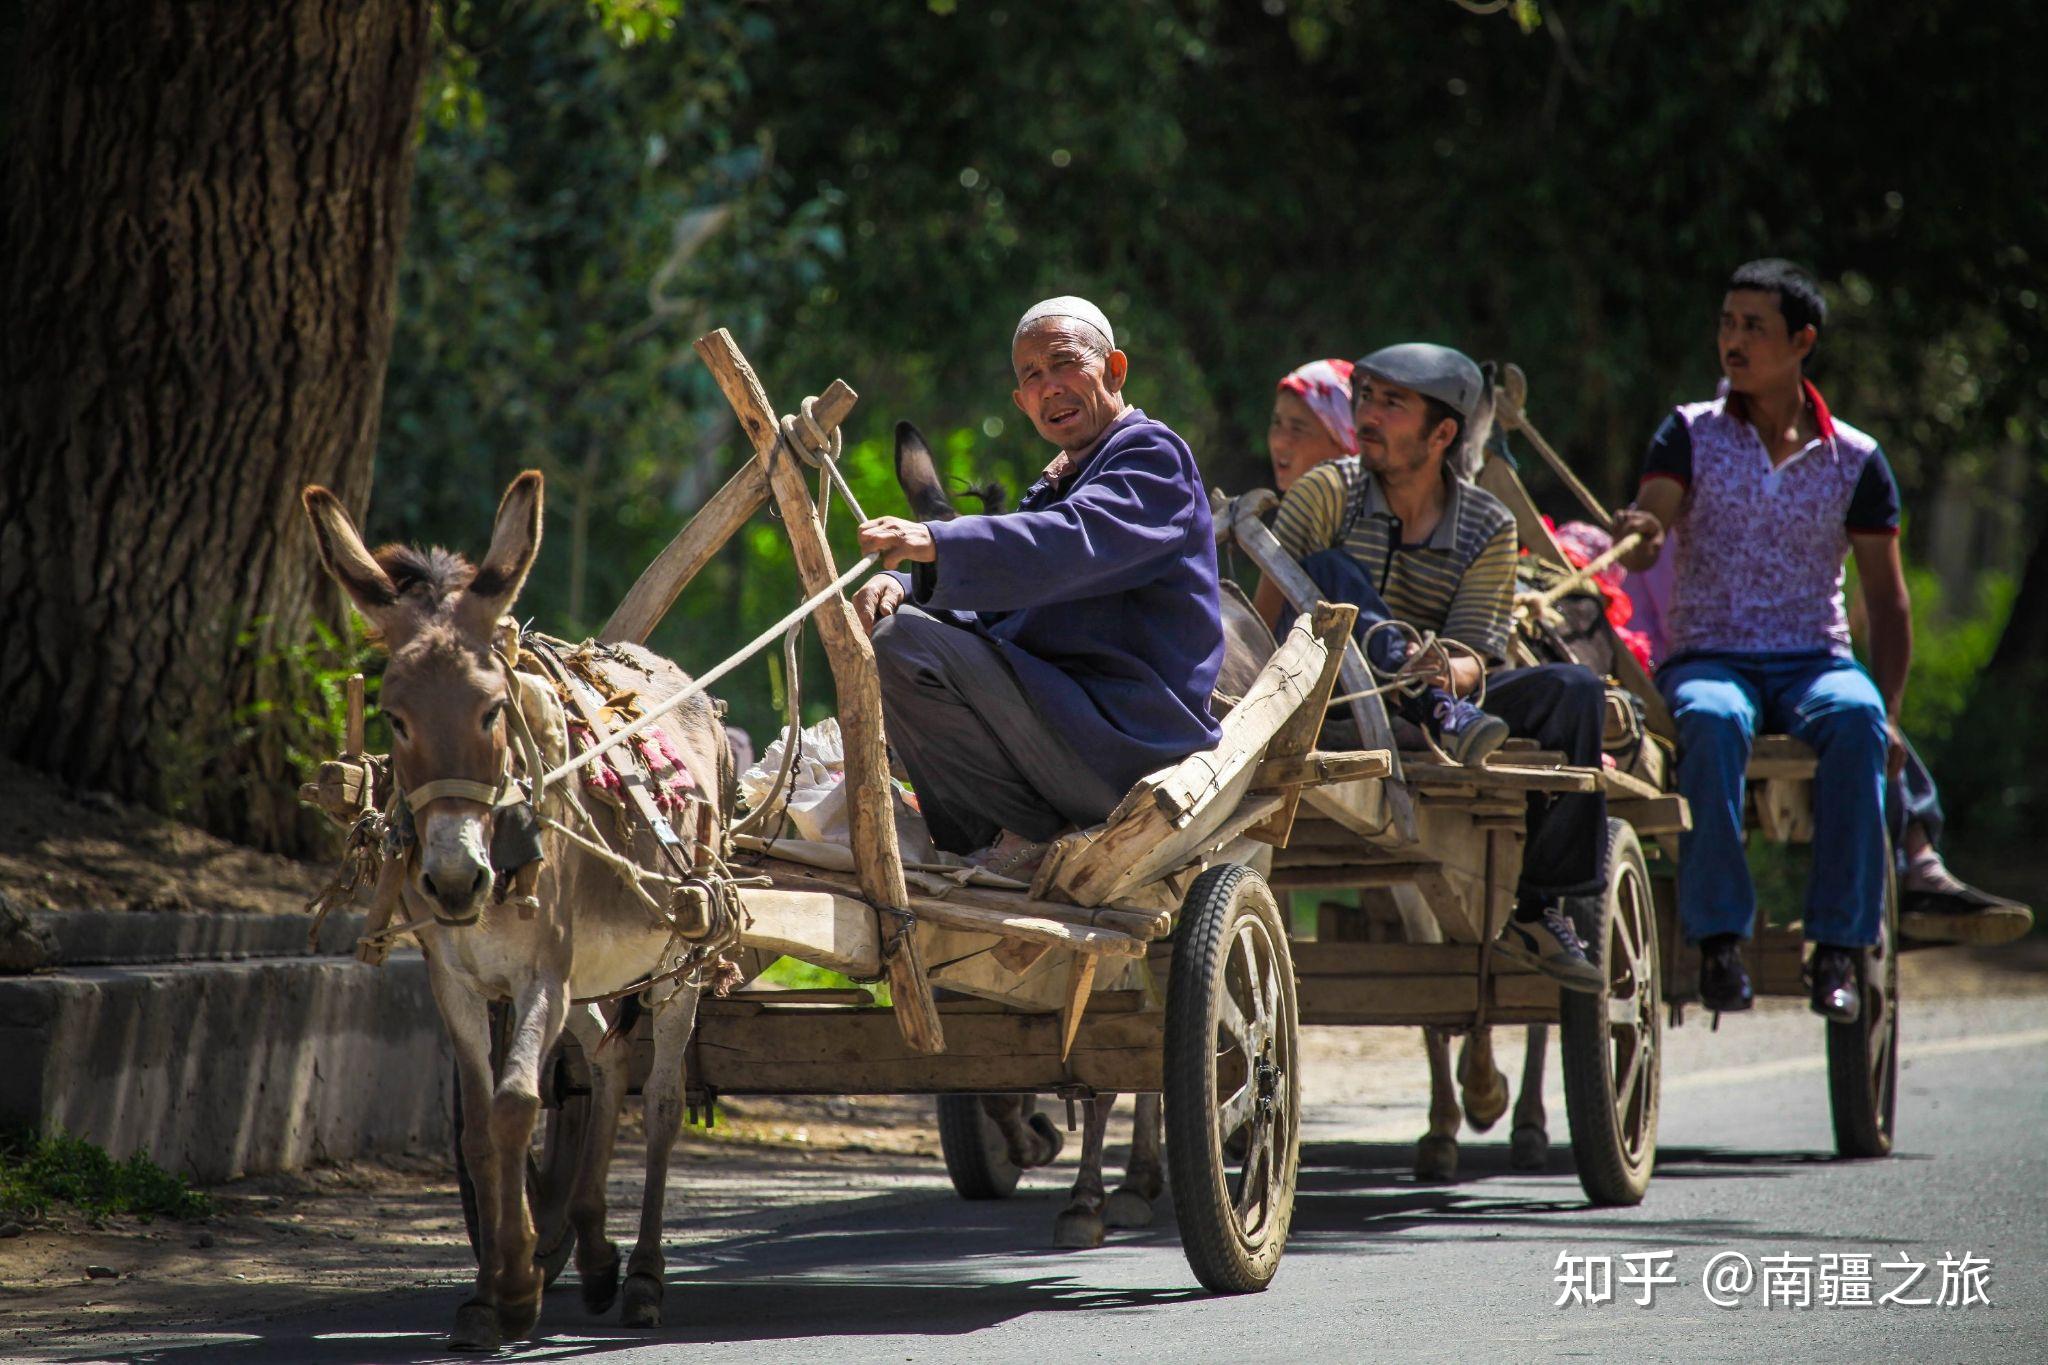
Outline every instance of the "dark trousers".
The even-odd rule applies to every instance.
[[[906,604],[877,624],[872,638],[881,680],[885,723],[890,743],[908,772],[935,844],[961,855],[992,844],[1002,829],[1033,840],[1048,840],[1070,826],[1088,827],[1104,819],[1125,794],[1092,771],[1061,734],[1045,722],[1024,693],[998,646],[983,637]]]
[[[1573,767],[1601,769],[1606,685],[1588,669],[1578,664],[1547,664],[1500,671],[1488,676],[1484,709],[1508,723],[1512,735],[1537,741],[1544,749],[1562,752]],[[1524,896],[1559,897],[1597,894],[1605,890],[1607,841],[1605,793],[1557,794],[1531,792],[1527,800],[1527,839],[1518,891]]]
[[[1485,710],[1507,722],[1514,737],[1534,739],[1546,749],[1563,752],[1573,766],[1601,768],[1606,686],[1589,670],[1577,664],[1550,664],[1489,674]],[[1524,896],[1590,895],[1605,890],[1607,833],[1605,794],[1530,794],[1528,798],[1527,839],[1519,891]],[[1301,566],[1328,601],[1349,603],[1359,608],[1355,634],[1363,648],[1368,630],[1393,616],[1361,565],[1340,549],[1309,554]],[[1393,631],[1381,631],[1371,639],[1370,662],[1383,673],[1398,667],[1405,649]],[[1422,699],[1389,695],[1409,720],[1421,724],[1428,710]],[[1291,623],[1291,612],[1279,622],[1283,633]]]

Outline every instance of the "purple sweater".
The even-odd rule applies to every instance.
[[[1187,444],[1169,428],[1134,409],[1117,422],[1081,467],[1055,487],[1043,478],[1026,492],[1016,512],[931,523],[937,562],[916,565],[905,581],[912,603],[996,642],[1037,709],[1109,783],[1122,787],[1221,738],[1208,704],[1225,653],[1213,532],[1205,487]]]

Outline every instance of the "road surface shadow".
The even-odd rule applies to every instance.
[[[1079,1254],[1050,1248],[1052,1219],[1065,1202],[1065,1190],[1033,1185],[1009,1201],[968,1203],[944,1194],[679,1250],[670,1255],[664,1327],[632,1332],[583,1312],[572,1270],[547,1296],[538,1338],[499,1356],[513,1361],[600,1358],[630,1349],[753,1341],[806,1341],[887,1333],[936,1337],[963,1337],[1030,1314],[1157,1309],[1207,1297],[1181,1262],[1171,1198],[1161,1198],[1152,1228],[1114,1232],[1103,1250]],[[1454,1183],[1418,1184],[1410,1144],[1324,1142],[1305,1146],[1289,1250],[1290,1258],[1332,1253],[1403,1255],[1412,1250],[1411,1229],[1433,1240],[1464,1241],[1602,1237],[1667,1246],[1719,1246],[1773,1235],[1745,1219],[1659,1218],[1652,1209],[1594,1209],[1577,1184],[1569,1147],[1558,1143],[1541,1172],[1513,1171],[1504,1144],[1467,1144]],[[159,1344],[129,1345],[129,1359],[172,1363],[359,1365],[467,1359],[445,1351],[445,1334],[467,1285],[418,1287],[290,1318],[217,1329],[206,1337],[167,1327]],[[1726,1174],[1735,1166],[1772,1179],[1835,1162],[1830,1153],[1736,1151],[1698,1147],[1665,1149],[1657,1176]],[[1164,1248],[1173,1254],[1162,1274],[1159,1260],[1118,1253]]]

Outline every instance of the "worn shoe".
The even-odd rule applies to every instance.
[[[1739,939],[1729,936],[1718,941],[1701,945],[1700,1000],[1705,1008],[1722,1013],[1746,1011],[1752,1007],[1753,990],[1742,960]]]
[[[2025,935],[2033,927],[2033,912],[2026,905],[1999,897],[1950,877],[1941,886],[1916,888],[1909,885],[1902,890],[1900,910],[1902,935],[1917,941],[1948,944],[1994,945],[2009,942]]]
[[[1464,766],[1480,766],[1487,755],[1499,750],[1510,736],[1507,722],[1440,688],[1430,688],[1424,695],[1427,706],[1427,727],[1438,744],[1453,761]]]
[[[1587,949],[1562,909],[1554,903],[1544,907],[1540,918],[1532,920],[1510,919],[1495,942],[1496,949],[1504,955],[1549,977],[1564,989],[1597,994],[1605,982],[1604,974],[1589,958]]]
[[[1811,1009],[1831,1022],[1850,1023],[1859,1018],[1861,1005],[1859,950],[1821,944],[1816,945],[1807,965],[1807,975],[1811,984]]]

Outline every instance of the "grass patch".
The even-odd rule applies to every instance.
[[[166,1170],[139,1152],[120,1162],[94,1144],[64,1133],[38,1137],[18,1134],[0,1141],[0,1213],[13,1218],[42,1219],[53,1203],[69,1204],[90,1217],[128,1215],[148,1219],[158,1216],[186,1219],[208,1216],[213,1210],[211,1198],[191,1188],[184,1178]]]

